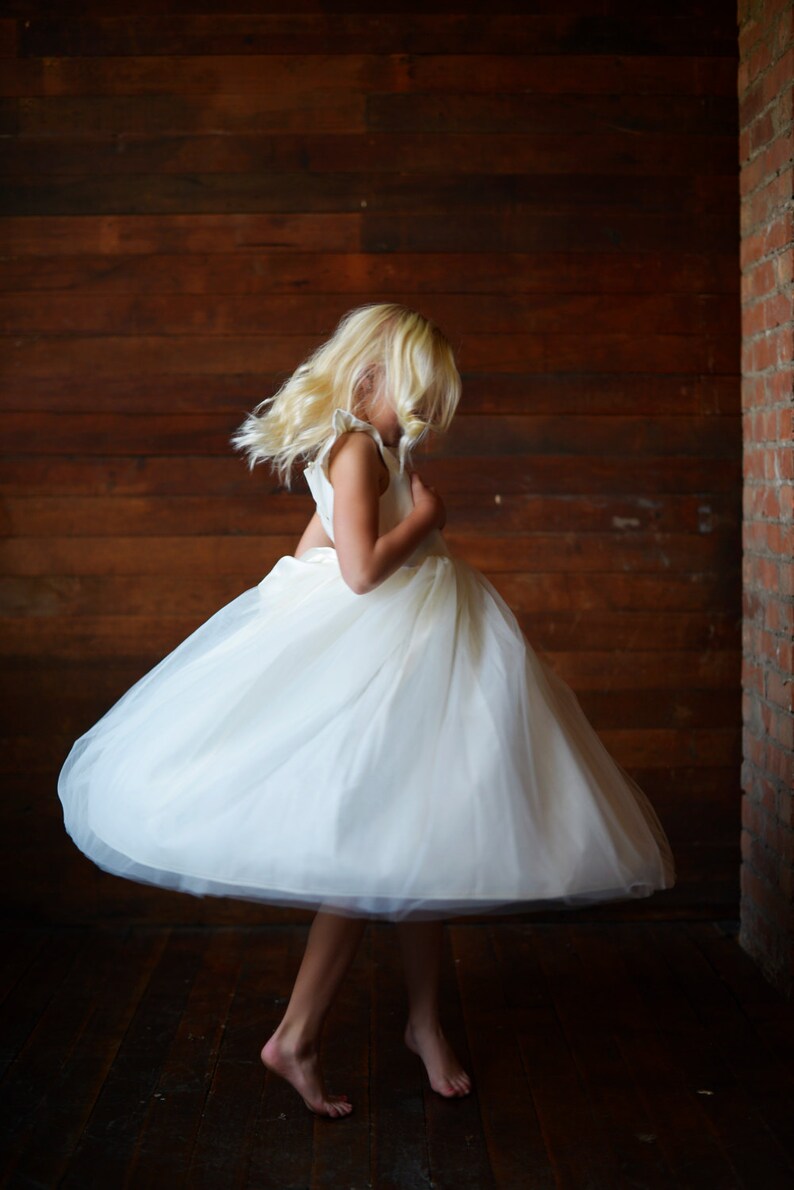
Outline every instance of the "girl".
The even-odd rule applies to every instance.
[[[371,915],[397,924],[410,1005],[403,1040],[423,1060],[432,1089],[447,1097],[466,1095],[472,1084],[444,1037],[438,1006],[441,932],[445,915],[574,906],[647,895],[675,884],[675,866],[666,834],[645,795],[608,755],[568,687],[534,654],[509,607],[486,578],[446,549],[444,502],[409,465],[410,451],[429,433],[450,427],[462,386],[449,342],[433,322],[397,303],[372,303],[346,313],[333,335],[248,416],[231,440],[254,464],[267,459],[287,486],[299,458],[317,507],[293,555],[283,556],[260,582],[215,613],[140,680],[72,747],[57,782],[68,832],[84,853],[108,872],[197,894],[225,895],[317,909],[289,1005],[261,1054],[265,1066],[287,1079],[315,1113],[338,1119],[352,1110],[345,1094],[328,1094],[316,1061],[323,1022]]]

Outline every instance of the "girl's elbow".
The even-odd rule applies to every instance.
[[[378,584],[361,575],[353,576],[348,576],[342,575],[346,583],[353,592],[358,595],[363,595],[373,591]]]
[[[379,584],[379,580],[372,575],[365,567],[340,567],[343,579],[348,587],[357,595],[364,595],[374,590]]]
[[[354,549],[340,548],[337,542],[337,556],[342,577],[346,584],[355,594],[362,595],[371,592],[378,586],[382,577],[376,573],[376,560],[373,549]]]

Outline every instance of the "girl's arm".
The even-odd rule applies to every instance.
[[[348,586],[357,594],[365,594],[373,590],[396,570],[414,551],[423,538],[444,524],[445,514],[443,503],[434,491],[424,485],[415,472],[411,477],[414,506],[411,512],[393,529],[379,537],[379,477],[383,468],[377,445],[369,434],[353,431],[341,435],[329,458],[329,475],[334,491],[333,531],[341,573]]]
[[[294,555],[297,559],[307,550],[316,546],[330,546],[334,544],[323,529],[318,512],[315,511],[301,537]]]

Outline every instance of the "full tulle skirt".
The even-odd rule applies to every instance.
[[[533,652],[509,607],[483,574],[446,553],[430,554],[399,569],[373,591],[359,596],[344,583],[333,547],[314,547],[299,557],[283,556],[261,582],[218,610],[125,693],[72,747],[57,780],[66,829],[80,850],[102,869],[126,878],[198,895],[217,895],[394,920],[585,905],[648,895],[675,884],[674,860],[664,831],[646,795],[608,754],[567,685]]]

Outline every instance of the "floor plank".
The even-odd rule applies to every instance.
[[[608,1190],[619,1182],[619,1163],[608,1142],[592,1100],[584,1084],[563,1023],[565,1012],[564,1000],[575,987],[579,978],[579,965],[564,926],[526,929],[525,945],[535,950],[535,978],[545,981],[550,1012],[542,1029],[521,1030],[520,1041],[532,1088],[544,1131],[550,1159],[559,1187],[574,1187],[587,1185],[594,1190]],[[577,1011],[586,1011],[583,1002]]]
[[[488,1159],[477,1088],[465,1097],[443,1097],[431,1089],[427,1076],[423,1073],[422,1086],[425,1108],[428,1152],[433,1186],[438,1190],[488,1190],[496,1184]],[[444,930],[440,986],[440,1002],[444,1007],[444,1032],[465,1069],[471,1072],[472,1062],[467,1040],[451,945],[452,924]],[[414,1054],[415,1063],[421,1063],[421,1059]]]
[[[218,1056],[210,1079],[205,1104],[190,1163],[187,1184],[196,1190],[245,1186],[251,1162],[259,1160],[257,1141],[264,1115],[272,1116],[274,1109],[264,1110],[266,1081],[270,1077],[259,1057],[262,1046],[280,1018],[305,940],[305,928],[298,928],[294,934],[287,928],[248,932]],[[285,1178],[281,1184],[307,1186],[312,1154],[312,1117],[294,1093],[288,1098],[292,1154],[273,1147],[283,1165],[291,1160],[295,1181]],[[264,1188],[280,1184],[271,1180],[259,1183]]]
[[[314,1152],[314,1120],[288,1083],[262,1068],[258,1084],[260,1089],[258,1102],[251,1114],[248,1134],[249,1152],[243,1185],[251,1190],[265,1190],[309,1186]],[[266,962],[270,973],[261,1005],[259,1028],[254,1046],[257,1062],[264,1043],[282,1019],[305,947],[308,930],[304,927],[276,931],[264,930],[257,944],[260,962]],[[219,1099],[221,1113],[219,1120],[221,1127],[223,1099]]]
[[[123,1037],[167,940],[164,931],[154,934],[96,933],[91,945],[84,948],[56,996],[51,999],[0,1088],[3,1116],[12,1111],[17,1127],[5,1146],[7,1176],[13,1173],[21,1181],[40,1186],[55,1185],[65,1171],[116,1056]]]
[[[86,930],[55,930],[46,940],[44,944],[31,953],[31,958],[11,987],[3,1003],[3,1028],[0,1046],[0,1078],[4,1076],[35,1028],[41,1016],[66,980],[80,952],[91,944],[91,933]]]
[[[538,1115],[532,1099],[504,986],[499,976],[499,963],[490,928],[477,926],[452,926],[450,930],[472,1062],[471,1074],[478,1099],[490,1164],[497,1185],[520,1185],[524,1179],[536,1190],[551,1190],[555,1184]]]
[[[358,1185],[362,1172],[370,1169],[370,1041],[371,925],[368,925],[347,975],[344,994],[337,998],[326,1019],[320,1050],[320,1060],[328,1093],[347,1093],[353,1105],[353,1111],[345,1119],[316,1117],[314,1123],[314,1160],[309,1183],[311,1190],[329,1190]]]
[[[169,1047],[178,1028],[203,954],[209,942],[209,935],[202,931],[188,930],[171,933],[134,1015],[95,1104],[61,1185],[69,1190],[82,1190],[89,1185],[123,1187],[133,1164],[138,1137],[147,1120],[150,1102],[156,1090]]]
[[[381,924],[371,933],[371,1054],[370,1114],[372,1133],[370,1183],[382,1190],[431,1190],[432,1182],[427,1141],[423,1086],[426,1077],[422,1063],[404,1044],[403,1033],[407,1015],[407,1005],[399,943],[394,925]]]
[[[151,1190],[153,1170],[164,1186],[177,1184],[190,1160],[219,1051],[240,966],[243,937],[238,931],[218,930],[210,936],[147,1107],[146,1115],[139,1129],[135,1151],[126,1175],[126,1183],[137,1190]]]

